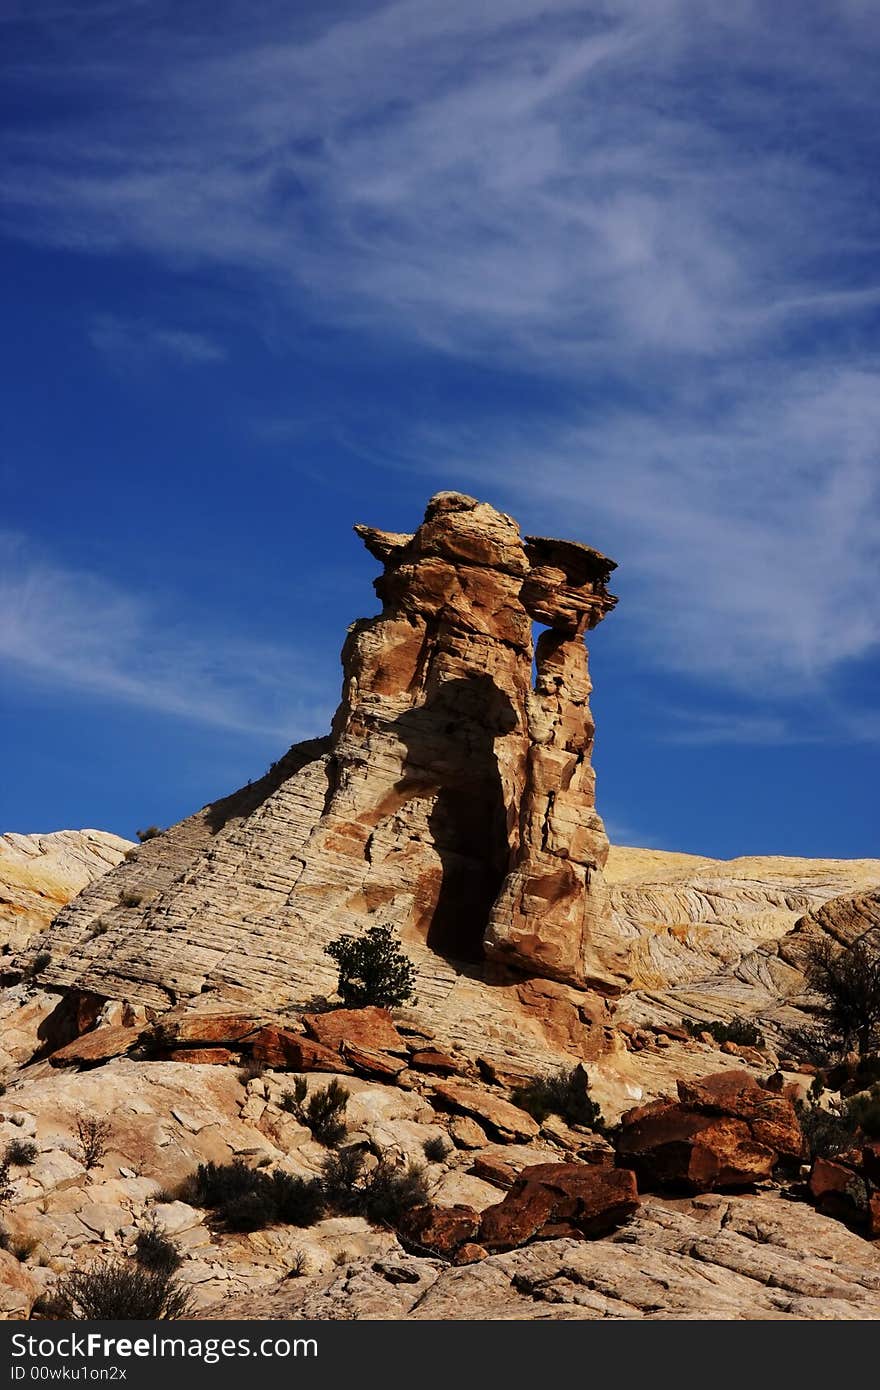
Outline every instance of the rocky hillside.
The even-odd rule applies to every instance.
[[[0,945],[15,951],[21,949],[33,935],[43,930],[63,907],[86,887],[119,863],[133,846],[129,841],[107,832],[86,829],[58,831],[43,835],[21,835],[9,833],[0,836]]]
[[[817,1074],[791,1040],[816,1007],[803,971],[806,943],[821,936],[845,951],[880,928],[880,861],[817,861],[763,857],[727,861],[609,846],[596,805],[585,634],[614,608],[608,557],[579,543],[522,535],[513,519],[460,494],[439,493],[411,536],[356,528],[379,565],[380,615],[353,623],[343,647],[343,697],[328,737],[293,746],[262,776],[132,850],[118,841],[115,866],[92,881],[37,934],[7,956],[3,975],[0,1128],[0,1307],[7,1314],[58,1315],[57,1295],[72,1275],[114,1260],[136,1270],[146,1248],[171,1251],[191,1310],[217,1317],[880,1318],[880,1150],[869,1077],[851,1061]],[[393,1010],[344,1007],[328,946],[343,932],[358,938],[376,925],[390,928],[415,969],[416,996]]]

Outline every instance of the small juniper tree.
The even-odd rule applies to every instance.
[[[862,938],[848,948],[841,949],[824,938],[810,947],[806,974],[809,984],[822,1001],[822,1024],[832,1043],[836,1043],[842,1052],[855,1047],[861,1057],[866,1056],[876,1047],[880,1030],[880,950]]]
[[[344,934],[326,946],[326,954],[336,961],[339,971],[337,990],[347,1006],[360,1007],[375,1005],[388,1008],[414,1000],[416,971],[414,965],[404,953],[391,927],[378,924],[359,937]]]

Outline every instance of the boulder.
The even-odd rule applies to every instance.
[[[780,1157],[799,1160],[803,1151],[803,1137],[793,1104],[788,1097],[760,1085],[750,1072],[733,1070],[690,1081],[680,1080],[677,1084],[679,1098],[684,1105],[701,1113],[744,1119],[754,1140],[775,1150]]]
[[[465,1205],[437,1206],[427,1203],[412,1208],[406,1214],[399,1227],[399,1235],[406,1241],[434,1254],[450,1257],[463,1245],[472,1241],[480,1229],[481,1217],[473,1208]]]
[[[695,1080],[677,1082],[679,1101],[661,1100],[629,1111],[622,1118],[616,1146],[619,1160],[635,1169],[644,1187],[674,1187],[694,1192],[744,1187],[769,1178],[781,1157],[794,1162],[802,1156],[803,1140],[794,1106],[788,1096],[764,1088],[747,1072],[733,1070]]]
[[[870,1186],[854,1166],[838,1158],[833,1160],[817,1156],[812,1165],[809,1180],[810,1195],[819,1211],[858,1228],[866,1228],[872,1224],[871,1191]]]
[[[485,1130],[471,1117],[463,1115],[455,1115],[449,1123],[449,1134],[457,1148],[467,1150],[478,1150],[484,1148],[489,1141]]]
[[[455,1265],[460,1266],[472,1264],[487,1258],[489,1253],[484,1246],[471,1242],[467,1242],[456,1251],[453,1261]]]
[[[251,1054],[255,1060],[277,1069],[308,1072],[350,1073],[352,1069],[337,1052],[309,1038],[285,1028],[270,1025],[260,1029],[253,1039],[251,1046]]]
[[[394,1080],[406,1067],[405,1061],[387,1053],[349,1043],[343,1043],[341,1051],[344,1058],[357,1072],[381,1079]]]
[[[264,1020],[249,1013],[207,1014],[190,1011],[178,1017],[167,1015],[152,1029],[148,1030],[144,1038],[155,1038],[163,1044],[177,1048],[227,1045],[239,1042],[257,1032]]]
[[[368,1006],[363,1008],[330,1010],[326,1012],[303,1014],[303,1023],[308,1035],[323,1046],[338,1051],[345,1045],[363,1048],[369,1051],[406,1051],[404,1040],[395,1026],[388,1010],[374,1006]]]
[[[51,1066],[95,1065],[126,1053],[137,1043],[140,1033],[139,1028],[117,1025],[98,1028],[79,1037],[53,1052],[49,1058]]]
[[[623,1116],[617,1142],[618,1161],[635,1169],[643,1188],[669,1187],[695,1192],[746,1187],[771,1176],[777,1156],[773,1149],[754,1140],[745,1121],[721,1116],[705,1115],[673,1102],[661,1100],[636,1109]]]
[[[418,1050],[411,1055],[409,1064],[415,1071],[435,1073],[444,1076],[464,1074],[469,1069],[465,1059],[457,1058],[452,1054],[433,1048]]]
[[[639,1204],[635,1175],[628,1169],[610,1169],[576,1163],[537,1164],[524,1169],[502,1201],[483,1212],[479,1232],[479,1243],[489,1250],[508,1250],[535,1238],[550,1238],[559,1236],[592,1237],[603,1235],[616,1228],[634,1214]]]
[[[517,1176],[516,1170],[512,1166],[493,1154],[476,1154],[469,1173],[499,1188],[506,1190],[512,1186]]]
[[[202,1065],[226,1065],[230,1063],[236,1058],[236,1054],[226,1047],[182,1047],[172,1049],[168,1054],[167,1060]]]
[[[443,1109],[450,1109],[474,1118],[502,1139],[531,1140],[539,1134],[541,1128],[527,1113],[508,1101],[490,1092],[465,1083],[443,1081],[434,1086],[434,1101]]]

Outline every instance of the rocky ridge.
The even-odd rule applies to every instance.
[[[82,890],[119,863],[133,847],[132,842],[107,832],[86,829],[57,831],[41,835],[0,834],[0,944],[15,952],[25,946],[30,938],[46,928],[61,908]]]
[[[383,570],[375,584],[383,612],[352,626],[343,650],[343,697],[329,737],[293,746],[264,776],[127,853],[7,962],[2,1018],[0,1142],[30,1139],[33,1160],[11,1170],[0,1264],[0,1309],[20,1316],[67,1271],[106,1257],[130,1259],[138,1231],[155,1221],[177,1240],[196,1308],[214,1316],[423,1317],[880,1317],[880,1269],[869,1236],[880,1223],[880,1164],[867,1147],[807,1167],[794,1106],[811,1078],[784,1050],[787,1024],[805,1017],[804,943],[822,933],[847,946],[880,924],[880,861],[729,860],[609,847],[595,803],[585,634],[614,606],[605,586],[614,563],[585,545],[521,535],[512,519],[461,494],[438,494],[413,536],[355,528]],[[311,1180],[321,1175],[327,1153],[289,1101],[295,1084],[309,1096],[333,1080],[349,1089],[347,1140],[372,1164],[426,1163],[427,1199],[394,1225],[329,1211],[305,1230],[275,1223],[248,1233],[230,1231],[177,1190],[198,1163],[234,1161]],[[324,949],[337,934],[378,924],[393,925],[417,968],[418,1001],[394,1014],[332,1007],[337,974]],[[531,1078],[574,1066],[616,1134],[523,1110],[516,1088]],[[77,1122],[90,1113],[107,1117],[111,1135],[99,1162],[87,1168],[77,1147]],[[700,1024],[754,1018],[767,1038],[762,1046],[719,1045]],[[546,626],[533,648],[532,623]]]

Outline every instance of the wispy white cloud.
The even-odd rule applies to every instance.
[[[880,568],[880,379],[876,370],[843,366],[801,370],[764,364],[741,374],[728,400],[680,393],[654,415],[635,409],[601,410],[565,427],[500,423],[414,430],[404,424],[387,453],[403,467],[435,471],[442,459],[456,476],[519,499],[530,514],[599,545],[617,558],[625,601],[609,621],[626,625],[631,639],[654,664],[771,701],[818,695],[846,664],[869,656],[880,648],[880,612],[876,600],[876,578]]]
[[[621,362],[648,353],[725,354],[792,314],[828,318],[853,309],[866,287],[851,283],[848,259],[856,241],[848,183],[860,173],[833,168],[818,137],[826,102],[868,103],[880,33],[870,13],[829,11],[823,45],[785,26],[762,5],[712,0],[633,0],[617,4],[507,0],[476,6],[465,0],[398,0],[309,26],[278,6],[271,39],[249,20],[197,48],[182,12],[175,44],[161,27],[88,29],[88,43],[67,57],[64,84],[89,89],[95,113],[47,130],[9,131],[3,143],[6,228],[85,249],[143,249],[182,265],[214,260],[271,276],[312,296],[323,314],[397,330],[454,351],[485,352],[577,369],[612,349]],[[861,241],[877,231],[862,207]],[[48,61],[42,80],[58,78]]]
[[[126,703],[148,711],[251,734],[290,740],[323,732],[331,714],[323,687],[311,678],[290,648],[244,640],[237,636],[198,627],[193,614],[185,627],[166,609],[118,587],[95,574],[64,568],[45,560],[22,536],[0,531],[0,671],[67,693],[89,694],[108,701]]]
[[[157,363],[172,363],[187,366],[213,365],[226,359],[226,349],[205,332],[123,319],[113,315],[100,315],[90,325],[87,333],[92,346],[105,357],[114,369],[122,372],[139,371]]]
[[[108,0],[67,7],[50,0],[33,8],[74,35],[64,53],[64,90],[89,94],[80,115],[27,130],[10,127],[0,144],[3,226],[13,234],[94,252],[141,251],[176,269],[222,264],[340,324],[562,382],[567,395],[551,419],[471,415],[467,427],[434,420],[391,439],[402,467],[430,467],[522,500],[529,513],[607,549],[620,560],[625,602],[614,616],[654,664],[741,694],[760,690],[765,706],[749,717],[752,737],[785,740],[791,719],[781,708],[807,691],[834,701],[842,730],[872,727],[832,689],[852,665],[876,653],[880,630],[875,594],[880,542],[880,397],[872,331],[878,309],[874,110],[880,28],[875,4],[830,0],[791,9],[747,0],[487,0],[409,0],[311,9],[272,3],[226,14],[210,39],[184,5],[175,13],[173,43],[155,6],[122,6],[126,24],[101,23]],[[188,362],[216,360],[211,338],[111,320],[98,327],[107,354],[158,353]],[[39,89],[62,80],[50,56],[27,77]],[[279,441],[290,428],[284,419],[265,423],[264,439]]]

